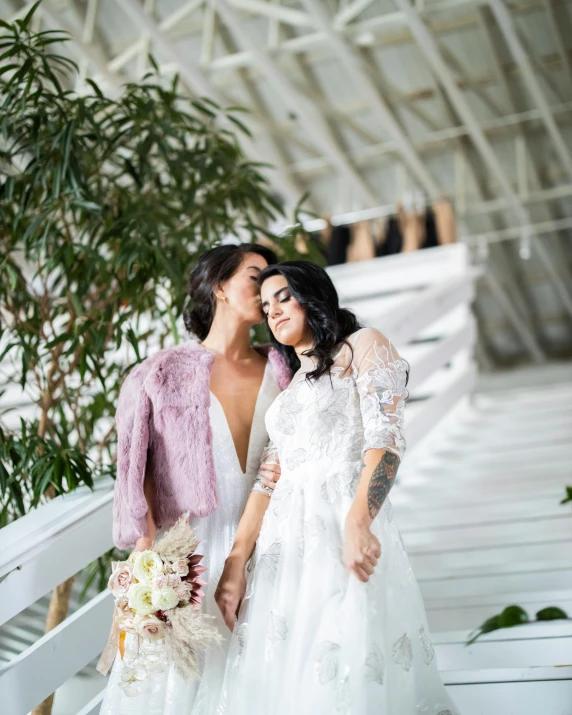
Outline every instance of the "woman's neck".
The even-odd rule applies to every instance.
[[[301,342],[294,346],[294,349],[299,359],[302,361],[303,358],[306,359],[308,357],[303,354],[309,351],[313,348],[313,342],[308,339],[303,339]]]
[[[300,361],[302,371],[308,371],[313,370],[315,366],[314,359],[305,354],[312,349],[313,345],[311,341],[305,340],[300,343],[294,347],[296,353]]]
[[[242,360],[252,358],[254,350],[251,345],[250,336],[250,325],[245,323],[239,324],[233,324],[231,321],[217,320],[215,315],[215,319],[206,338],[201,343],[203,347],[227,358],[231,360]]]

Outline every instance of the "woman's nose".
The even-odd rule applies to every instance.
[[[277,300],[275,304],[271,306],[270,311],[270,316],[274,318],[282,314],[282,310],[278,301]]]

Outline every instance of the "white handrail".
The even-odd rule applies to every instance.
[[[52,693],[64,682],[82,669],[101,653],[108,638],[113,610],[113,599],[109,591],[104,591],[14,659],[0,670],[0,692],[2,696],[2,712],[11,715],[25,715]]]
[[[0,586],[0,625],[19,613],[66,579],[75,574],[112,547],[112,496],[111,485],[107,484],[103,493],[96,492],[79,500],[66,497],[57,497],[55,506],[66,505],[66,510],[61,514],[59,522],[45,531],[36,525],[41,519],[42,506],[0,531],[3,540],[8,540],[10,529],[22,531],[22,527],[30,526],[28,537],[12,545],[5,553],[2,549],[1,565],[3,576]]]

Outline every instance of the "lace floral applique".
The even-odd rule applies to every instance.
[[[323,518],[319,515],[315,515],[304,523],[304,534],[303,538],[304,542],[303,548],[305,557],[309,555],[318,542],[322,534],[326,533],[326,524]]]
[[[281,641],[286,639],[288,632],[288,624],[286,618],[273,609],[270,613],[269,634],[268,636],[271,641]]]
[[[384,659],[380,648],[375,644],[373,644],[370,652],[366,660],[366,678],[367,682],[372,682],[381,685],[383,684],[384,672]]]
[[[402,666],[400,667],[408,672],[411,666],[413,657],[411,641],[408,636],[405,634],[394,643],[392,651],[392,659],[395,664]]]
[[[277,519],[280,520],[284,519],[288,515],[290,508],[290,504],[294,486],[291,482],[279,482],[275,489],[271,502],[272,510]]]
[[[284,434],[289,436],[294,434],[296,425],[294,416],[300,413],[303,409],[303,405],[298,402],[297,396],[298,390],[302,381],[297,381],[299,382],[287,389],[279,395],[279,409],[277,419],[277,429]]]
[[[349,497],[353,497],[353,488],[355,481],[354,470],[348,469],[344,471],[328,475],[324,481],[321,488],[321,497],[329,504],[333,504],[340,496],[344,495]]]
[[[274,585],[276,577],[281,550],[281,542],[275,542],[269,546],[267,551],[260,556],[257,566],[260,574]]]
[[[348,414],[348,408],[349,388],[340,388],[334,389],[327,383],[326,388],[320,396],[327,395],[327,401],[325,405],[321,406],[315,415],[315,420],[310,438],[310,443],[318,448],[321,454],[339,451],[341,444],[339,438],[347,435],[350,429],[350,420]]]
[[[238,627],[236,631],[236,651],[233,663],[235,667],[238,665],[243,654],[246,643],[246,639],[248,630],[248,623],[244,622]]]
[[[314,659],[316,666],[316,672],[318,679],[321,684],[325,684],[331,682],[337,676],[339,663],[339,654],[340,646],[334,642],[328,641],[324,641],[315,648]]]
[[[303,448],[299,448],[294,450],[292,454],[288,456],[285,463],[287,468],[290,470],[294,470],[302,464],[308,459],[308,455],[307,451]]]
[[[425,632],[424,625],[418,631],[420,639],[423,652],[423,656],[425,664],[428,665],[432,662],[435,656],[434,648],[431,641],[429,637]]]
[[[408,367],[406,361],[396,357],[391,345],[381,346],[375,344],[372,352],[366,359],[370,367],[356,378],[356,383],[360,397],[364,431],[364,450],[375,448],[379,449],[390,448],[402,459],[405,448],[405,440],[403,434],[403,423]]]
[[[387,522],[390,523],[394,521],[394,512],[393,507],[389,499],[386,499],[382,507],[387,519]]]
[[[266,661],[271,661],[274,657],[276,650],[280,643],[286,640],[288,632],[288,624],[286,618],[273,609],[270,613],[269,622],[265,652]]]

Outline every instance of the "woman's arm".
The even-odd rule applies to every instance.
[[[215,599],[226,624],[230,630],[233,630],[235,618],[240,608],[246,589],[246,578],[245,571],[246,565],[253,553],[265,513],[271,498],[262,491],[252,491],[246,504],[245,509],[238,526],[233,546],[229,555],[225,562],[225,566],[215,593]]]
[[[361,476],[352,506],[346,518],[344,545],[344,565],[362,581],[367,581],[373,572],[381,553],[381,545],[370,529],[395,481],[395,477],[405,448],[405,442],[403,434],[404,408],[407,391],[408,367],[385,337],[375,329],[363,329],[358,334],[354,346],[353,365],[360,402],[364,436]]]
[[[146,521],[145,534],[139,537],[135,546],[134,551],[141,552],[151,548],[156,535],[156,524],[154,516],[153,491],[152,477],[148,469],[146,469],[144,481],[144,492],[148,507],[146,515]]]
[[[369,449],[364,456],[360,482],[357,489],[353,504],[348,513],[345,524],[344,557],[344,564],[349,571],[353,571],[360,581],[367,582],[373,572],[381,553],[381,546],[378,540],[370,530],[371,524],[379,512],[394,482],[400,460],[392,451],[380,449]]]

